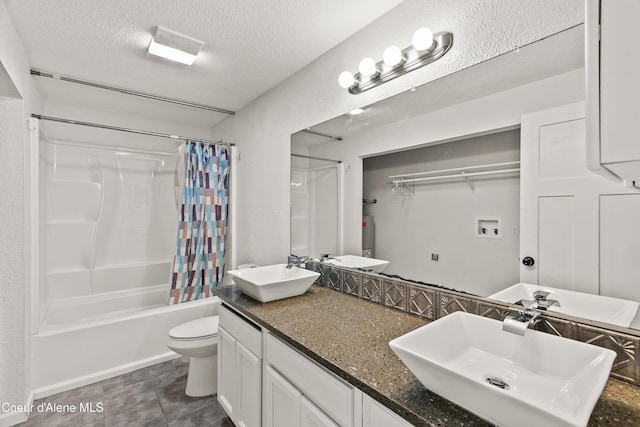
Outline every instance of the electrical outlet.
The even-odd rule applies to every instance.
[[[436,263],[439,259],[439,254],[433,253],[431,255],[431,259],[432,261],[436,261]]]
[[[514,237],[518,237],[519,235],[519,227],[517,226],[512,226],[511,229],[511,236]]]

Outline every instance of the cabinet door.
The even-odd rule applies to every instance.
[[[265,414],[266,418],[265,423],[265,427],[299,427],[300,423],[301,403],[301,393],[292,385],[272,368],[267,365],[265,377],[266,388],[265,393]]]
[[[340,427],[306,397],[302,396],[301,399],[301,414],[300,427]]]
[[[638,102],[640,98],[640,85],[638,81],[640,70],[640,57],[629,52],[627,43],[640,37],[638,22],[640,18],[640,2],[636,0],[601,0],[600,5],[600,25],[601,31],[600,54],[600,81],[601,159],[603,163],[636,161],[640,160],[640,147],[637,134]]]
[[[388,409],[372,399],[368,395],[363,395],[363,427],[411,427],[411,424],[400,417]]]
[[[223,328],[219,326],[218,335],[218,345],[217,349],[218,355],[218,386],[217,397],[218,401],[231,419],[235,421],[238,419],[235,412],[237,399],[235,382],[238,375],[238,370],[236,366],[236,358],[235,354],[236,343],[236,339],[232,336]]]
[[[236,362],[239,369],[239,378],[238,382],[239,390],[238,396],[239,414],[237,425],[240,427],[259,427],[261,414],[261,360],[250,351],[238,340],[236,343]]]

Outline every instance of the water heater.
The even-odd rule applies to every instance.
[[[362,218],[362,256],[365,257],[371,257],[371,258],[375,256],[374,249],[374,240],[375,240],[373,216],[369,215],[364,215]]]

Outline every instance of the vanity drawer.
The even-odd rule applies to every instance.
[[[245,346],[250,351],[260,359],[262,356],[262,334],[259,327],[241,315],[231,310],[224,305],[219,306],[219,325],[222,327]]]
[[[296,387],[308,398],[341,426],[353,427],[354,423],[354,389],[349,385],[316,363],[272,335],[268,334],[266,340],[267,364],[271,366]]]

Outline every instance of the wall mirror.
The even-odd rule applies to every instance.
[[[539,155],[554,159],[536,167],[544,181],[546,171],[562,177],[573,170],[592,175],[580,153],[584,132],[584,75],[584,25],[580,25],[431,82],[293,134],[291,149],[291,253],[318,258],[323,254],[363,256],[389,262],[377,271],[507,302],[530,298],[544,286],[558,302],[548,310],[613,325],[637,335],[640,324],[637,317],[639,296],[625,277],[614,291],[606,291],[607,260],[600,263],[595,285],[582,283],[580,274],[566,273],[565,265],[578,263],[563,245],[544,245],[525,214],[530,199],[538,199],[531,189],[531,177],[520,176],[521,167],[531,168],[531,154],[525,149],[524,130],[543,111],[564,112],[578,110],[577,116],[549,128],[548,144],[541,146]],[[566,229],[578,227],[569,223],[552,230],[557,240],[579,248],[581,239],[572,239]],[[553,218],[563,218],[563,204],[551,203],[548,210],[540,201],[540,212],[551,212]],[[532,254],[527,249],[534,234],[541,243]],[[569,151],[553,141],[575,140]],[[558,186],[570,187],[577,179],[558,181]],[[602,206],[618,213],[617,201]],[[564,138],[564,132],[575,136]]]

